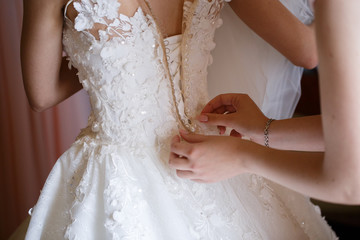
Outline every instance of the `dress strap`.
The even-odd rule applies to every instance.
[[[64,17],[65,19],[69,19],[66,15],[68,7],[74,0],[69,0],[65,6],[64,11]]]

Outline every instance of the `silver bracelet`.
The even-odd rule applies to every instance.
[[[272,122],[275,120],[270,118],[267,122],[265,126],[264,133],[264,143],[266,147],[269,147],[269,129],[271,122]]]

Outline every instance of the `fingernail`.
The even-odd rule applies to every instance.
[[[188,134],[188,131],[187,131],[183,129],[179,129],[179,132],[182,134]]]
[[[203,115],[203,114],[199,116],[198,119],[200,122],[207,122],[208,120],[208,116],[207,115]]]

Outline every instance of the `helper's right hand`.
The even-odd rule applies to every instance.
[[[220,134],[224,134],[227,128],[232,128],[230,135],[240,137],[247,137],[256,143],[263,144],[264,127],[268,119],[261,111],[250,97],[246,94],[235,94],[231,93],[229,94],[221,94],[212,99],[204,108],[198,118],[200,122],[211,125],[218,126]]]

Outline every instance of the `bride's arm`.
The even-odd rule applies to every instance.
[[[76,70],[68,70],[66,61],[62,56],[62,39],[63,17],[62,9],[64,5],[64,0],[24,0],[24,13],[22,34],[21,47],[21,59],[24,85],[29,102],[32,108],[36,111],[42,111],[57,104],[81,89],[81,85],[77,79]]]
[[[310,69],[316,67],[318,62],[314,28],[311,26],[307,26],[300,21],[277,0],[259,0],[255,1],[251,0],[231,0],[230,5],[236,14],[255,32],[291,61],[295,65]]]
[[[265,144],[264,132],[266,124],[269,120],[261,111],[247,94],[221,94],[212,99],[204,108],[198,119],[201,122],[208,125],[218,126],[221,134],[225,132],[225,127],[232,128],[231,136],[245,136],[249,138],[253,141],[261,145]],[[308,151],[324,151],[324,144],[321,120],[321,115],[318,115],[272,121],[269,126],[268,143],[270,147],[283,150]]]

